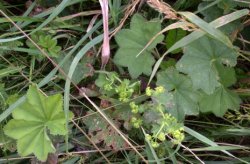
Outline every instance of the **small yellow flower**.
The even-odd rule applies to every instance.
[[[183,140],[184,140],[185,136],[184,135],[180,130],[177,130],[172,133],[174,134],[172,134],[175,139],[180,142]]]
[[[152,96],[153,92],[153,90],[149,87],[147,87],[146,90],[146,95],[148,96]]]
[[[146,134],[145,136],[146,140],[150,141],[152,138],[152,136],[150,134]]]
[[[152,147],[155,148],[159,147],[159,143],[155,142],[157,141],[152,141],[151,144]]]
[[[136,106],[135,102],[130,102],[130,104],[129,104],[131,108],[134,108]]]
[[[133,124],[134,128],[138,128],[136,129],[140,128],[141,125],[140,122],[136,122]]]
[[[166,140],[165,135],[162,131],[157,137],[161,142],[162,140],[162,142]]]
[[[133,126],[133,127],[138,128],[142,125],[143,122],[142,119],[139,118],[139,119],[135,117],[133,117],[131,118],[131,122]]]
[[[132,110],[132,113],[136,113],[135,114],[139,112],[139,106],[137,105],[133,102],[132,102],[129,104]]]
[[[136,117],[132,117],[131,120],[132,124],[133,123],[137,121],[137,118]]]
[[[163,86],[159,86],[155,88],[155,94],[157,95],[162,93],[166,90],[165,89]]]

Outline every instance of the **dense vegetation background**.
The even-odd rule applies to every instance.
[[[250,158],[250,33],[249,0],[101,0],[0,0],[0,163],[158,163],[250,163]]]

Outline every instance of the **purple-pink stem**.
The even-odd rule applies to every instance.
[[[103,25],[104,35],[103,39],[102,56],[102,69],[104,69],[106,65],[107,64],[110,57],[110,52],[109,35],[108,19],[109,19],[108,13],[109,11],[108,0],[99,0],[101,6],[103,19]]]

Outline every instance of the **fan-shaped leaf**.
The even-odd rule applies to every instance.
[[[191,80],[186,76],[181,74],[176,70],[172,68],[170,68],[163,72],[159,72],[157,76],[157,85],[159,85],[164,86],[167,90],[169,92],[160,96],[164,96],[162,98],[158,98],[158,100],[165,101],[164,103],[166,107],[170,108],[169,112],[180,120],[184,119],[185,114],[186,115],[197,115],[199,112],[197,103],[199,99],[199,94],[198,92],[193,90]]]
[[[237,53],[220,42],[208,37],[203,37],[190,44],[184,48],[184,54],[177,64],[177,69],[182,72],[188,74],[191,78],[195,89],[201,89],[208,94],[213,93],[216,87],[221,86],[219,81],[221,78],[219,74],[218,67],[223,67],[223,64],[230,66],[235,66],[237,61]]]
[[[209,95],[205,94],[202,98],[200,102],[200,110],[203,112],[213,112],[216,116],[220,116],[221,117],[225,114],[228,109],[237,110],[239,109],[241,101],[237,94],[221,86],[222,87],[218,87],[213,94]]]
[[[137,14],[136,13],[133,17],[131,22],[130,29],[124,29],[119,32],[115,37],[116,41],[120,47],[116,53],[114,58],[114,62],[118,65],[126,67],[128,67],[129,72],[132,78],[136,78],[140,75],[142,74],[149,75],[152,71],[152,67],[155,61],[154,57],[151,54],[152,49],[160,42],[163,40],[164,36],[162,35],[158,36],[147,48],[140,56],[136,57],[139,53],[151,39],[155,35],[161,30],[161,24],[159,20],[146,21],[143,17]]]
[[[35,86],[31,86],[28,91],[26,101],[12,112],[13,119],[8,122],[4,129],[5,134],[10,137],[17,140],[17,147],[18,153],[22,156],[26,156],[32,153],[41,161],[46,161],[48,153],[52,153],[56,151],[51,140],[48,135],[48,129],[51,135],[65,135],[67,132],[65,126],[66,121],[62,107],[62,95],[58,94],[47,97],[40,92]]]

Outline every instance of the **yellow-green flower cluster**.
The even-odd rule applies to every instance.
[[[155,88],[155,93],[153,93],[157,95],[165,92],[165,88],[163,86],[159,86]]]
[[[147,141],[151,141],[152,137],[150,134],[146,134],[145,137]]]
[[[165,114],[164,114],[163,118],[165,126],[170,126],[174,124],[177,124],[177,122],[176,118],[171,115],[167,113]]]
[[[154,148],[158,148],[159,147],[159,143],[156,141],[151,141],[151,146]]]
[[[149,87],[147,87],[146,90],[146,95],[148,96],[152,96],[154,90]]]
[[[159,147],[159,143],[157,142],[155,138],[153,138],[150,134],[146,134],[145,137],[146,140],[150,143],[153,148],[155,148]]]
[[[152,89],[149,87],[146,88],[146,94],[147,96],[158,95],[162,93],[164,93],[165,89],[163,86],[159,86],[154,89]]]
[[[167,155],[167,151],[165,147],[166,146],[161,146],[157,148],[156,151],[157,154],[159,158],[163,158]]]
[[[182,127],[176,126],[178,123],[176,119],[176,118],[169,114],[164,114],[164,122],[165,126],[169,126],[168,131],[169,134],[173,137],[174,141],[174,142],[172,143],[177,144],[183,141],[185,137],[184,134],[184,128]]]
[[[162,142],[166,140],[165,134],[162,132],[160,132],[157,137],[161,142],[162,140]]]
[[[124,80],[123,80],[119,86],[118,85],[115,91],[118,93],[119,97],[119,100],[123,102],[128,102],[130,97],[131,97],[134,91],[134,89],[129,86],[130,82],[130,81],[126,79]]]
[[[141,126],[143,121],[141,119],[134,117],[132,117],[131,120],[132,125],[136,128],[140,128],[140,126]]]
[[[165,142],[165,135],[162,131],[158,136],[157,138],[154,137],[149,134],[146,134],[145,139],[150,143],[153,148],[155,148],[159,147],[160,144],[157,142],[157,139],[163,142],[164,140]]]
[[[115,73],[111,73],[108,75],[109,76],[105,78],[106,81],[103,87],[104,90],[107,91],[111,91],[113,89],[115,82],[116,78],[117,78]]]
[[[178,144],[183,141],[185,136],[184,135],[183,128],[178,129],[180,130],[176,130],[171,133],[172,136],[174,140],[173,142],[174,144]]]
[[[175,117],[174,117],[170,114],[166,113],[164,114],[162,113],[163,118],[157,130],[158,131],[153,133],[152,136],[150,134],[146,134],[146,141],[147,139],[150,143],[152,147],[156,148],[159,146],[160,142],[164,142],[166,139],[166,135],[168,135],[172,137],[172,142],[173,144],[177,144],[181,143],[184,139],[185,138],[184,133],[184,129],[182,125],[178,123]]]
[[[123,92],[120,92],[119,95],[119,101],[126,102],[128,102],[131,95],[132,92],[133,94],[133,90],[131,89],[130,91],[126,92],[127,91]]]
[[[136,102],[132,102],[129,104],[132,112],[133,113],[135,114],[139,112],[139,106],[134,103]]]
[[[105,84],[103,88],[104,88],[105,91],[111,91],[113,88],[112,84]]]

